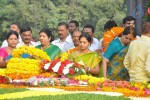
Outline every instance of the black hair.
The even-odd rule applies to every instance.
[[[21,35],[22,33],[27,31],[31,31],[32,34],[32,31],[30,27],[28,26],[23,26],[25,27],[21,27],[20,31]]]
[[[82,37],[85,37],[90,44],[92,41],[92,37],[87,33],[83,32],[79,37],[79,41]]]
[[[131,16],[128,16],[123,19],[123,23],[124,25],[127,21],[131,21],[134,20],[135,22],[135,18]]]
[[[57,26],[61,26],[64,25],[68,30],[69,27],[67,23],[65,22],[61,22],[57,24],[59,25]]]
[[[134,32],[134,27],[133,26],[129,26],[125,28],[122,34],[122,35],[126,35],[131,34],[135,37],[136,37],[135,30]]]
[[[90,24],[86,24],[83,29],[86,28],[91,28],[93,34],[94,32],[94,26]]]
[[[18,23],[13,23],[9,26],[14,25],[16,25],[20,31],[20,24]]]
[[[79,22],[75,20],[72,20],[68,23],[74,23],[76,27],[79,27]]]
[[[6,37],[7,41],[11,35],[16,35],[17,38],[19,38],[18,33],[16,31],[10,30],[7,35]]]
[[[50,42],[54,41],[54,36],[53,38],[52,31],[51,30],[47,28],[43,28],[39,33],[39,35],[42,31],[43,32],[50,38],[51,38]]]
[[[106,22],[104,26],[104,30],[114,28],[112,27],[117,27],[117,25],[115,21],[114,20],[110,20]]]

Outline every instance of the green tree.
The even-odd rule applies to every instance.
[[[32,28],[33,34],[34,37],[38,38],[38,34],[40,30],[44,27],[53,29],[53,33],[57,33],[56,32],[57,24],[62,21],[68,22],[73,19],[79,21],[81,30],[84,25],[88,23],[93,24],[96,29],[95,30],[95,36],[100,39],[103,35],[103,27],[106,22],[110,19],[111,19],[115,20],[118,25],[121,25],[122,21],[122,20],[126,15],[126,4],[125,0],[42,0],[44,1],[38,0],[0,0],[0,19],[1,17],[0,24],[1,29],[0,31],[0,35],[1,37],[5,37],[8,31],[10,24],[15,22],[20,23],[21,26],[28,25]],[[0,38],[1,42],[5,38]],[[57,35],[58,34],[54,34],[56,38]]]

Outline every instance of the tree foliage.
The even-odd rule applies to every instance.
[[[122,19],[126,16],[126,4],[125,0],[0,0],[0,29],[1,27],[0,34],[0,40],[3,41],[5,36],[8,31],[10,24],[16,22],[20,24],[22,26],[27,25],[31,27],[33,31],[33,37],[34,35],[37,39],[37,35],[39,32],[43,27],[50,28],[52,29],[55,34],[56,32],[57,24],[62,21],[68,22],[73,19],[79,21],[81,30],[84,25],[88,23],[93,24],[96,29],[95,30],[95,36],[98,38],[102,37],[104,24],[110,19],[114,19],[119,25],[122,23]]]

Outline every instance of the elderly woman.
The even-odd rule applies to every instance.
[[[6,66],[7,62],[6,63],[7,59],[11,56],[13,50],[15,49],[18,42],[18,33],[15,31],[9,31],[7,35],[7,38],[6,39],[8,43],[8,46],[6,47],[0,48],[0,66],[1,68]]]
[[[38,48],[46,52],[52,61],[57,55],[59,55],[59,54],[61,51],[61,49],[57,46],[50,43],[54,40],[53,39],[52,33],[50,29],[42,29],[39,33],[40,35],[39,40],[41,43],[42,44],[35,47]]]

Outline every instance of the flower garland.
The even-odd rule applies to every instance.
[[[73,57],[72,53],[73,53],[80,49],[81,48],[76,47],[74,48],[72,48],[68,50],[67,51],[62,53],[60,57],[61,57],[60,60],[63,61],[69,59],[71,59],[72,55]]]
[[[81,76],[75,76],[74,79],[76,80],[80,80],[87,81],[89,85],[93,85],[95,86],[97,91],[104,91],[115,92],[119,92],[124,94],[124,96],[134,96],[141,97],[139,96],[145,97],[150,96],[150,83],[146,82],[135,82],[119,81],[113,81],[108,79],[102,78],[98,78],[91,76],[83,75],[79,75]],[[75,89],[71,89],[69,90],[74,90],[75,92]]]
[[[6,75],[6,69],[4,68],[0,68],[0,75]]]
[[[33,77],[32,76],[32,80],[30,79],[29,78],[29,82],[33,83],[34,86],[38,85],[38,81],[41,85],[39,86],[43,86],[43,81],[46,86],[43,87],[50,87],[62,89],[69,91],[101,91],[112,92],[116,92],[123,93],[124,96],[128,97],[128,96],[145,97],[150,97],[150,83],[146,82],[135,82],[119,81],[114,81],[103,78],[98,78],[91,76],[85,75],[81,75],[79,76],[75,76],[74,79],[79,81],[83,80],[88,82],[89,83],[91,82],[88,80],[92,80],[93,81],[91,85],[90,83],[89,86],[60,86],[61,81],[62,83],[62,85],[67,85],[63,83],[65,83],[69,80],[65,78],[64,79],[56,78],[51,79],[49,78],[44,78],[36,77],[40,79],[37,79]],[[1,87],[10,88],[14,87],[14,85],[12,85],[0,84]],[[23,87],[18,85],[15,87]],[[46,85],[49,84],[49,81],[51,85]],[[34,80],[33,82],[31,81]],[[54,84],[55,86],[52,85]],[[93,83],[94,81],[94,85]],[[95,82],[96,81],[98,82]]]
[[[11,81],[10,80],[8,77],[0,75],[0,84],[7,84]]]
[[[41,72],[41,67],[39,66],[40,62],[41,61],[33,59],[25,58],[27,59],[21,58],[11,58],[8,62],[6,71],[6,75],[13,79],[19,79],[28,78],[32,76],[37,75]]]
[[[64,61],[69,58],[69,54],[67,52],[63,52],[61,55],[61,56],[60,60],[63,61]]]
[[[94,85],[95,84],[104,82],[106,79],[104,77],[100,78],[95,77],[86,75],[82,75],[78,76],[75,76],[74,79],[77,80],[87,81],[89,85]]]
[[[67,76],[70,75],[68,76],[77,74],[79,75],[82,74],[86,74],[85,70],[82,68],[83,66],[77,63],[75,63],[72,61],[68,60],[62,61],[60,59],[56,59],[51,62],[46,61],[41,64],[43,70],[48,70],[48,71],[57,73],[59,75],[63,75]]]
[[[119,35],[123,32],[124,28],[120,27],[113,27],[110,31],[106,31],[104,34],[103,39],[103,43],[102,41],[104,50],[105,52],[109,44],[115,37]]]
[[[68,85],[68,78],[52,78],[48,77],[44,78],[46,77],[40,77],[38,76],[34,77],[36,76],[29,78],[25,83],[30,85],[28,86],[64,86]]]
[[[42,50],[38,49],[34,47],[24,46],[22,46],[18,48],[14,50],[13,49],[12,56],[12,57],[16,58],[20,58],[22,54],[25,54],[23,53],[31,55],[33,58],[40,60],[50,60],[49,55],[48,57],[47,53]]]
[[[15,49],[12,53],[12,57],[14,57],[9,60],[8,61],[6,69],[6,76],[7,74],[10,78],[15,79],[22,79],[26,78],[25,79],[30,77],[33,76],[40,74],[41,72],[40,62],[43,60],[50,60],[50,59],[46,52],[43,51],[34,47],[24,46],[22,46],[17,49]],[[28,54],[33,58],[35,59],[30,59],[30,57],[28,58],[21,58],[22,54]]]

